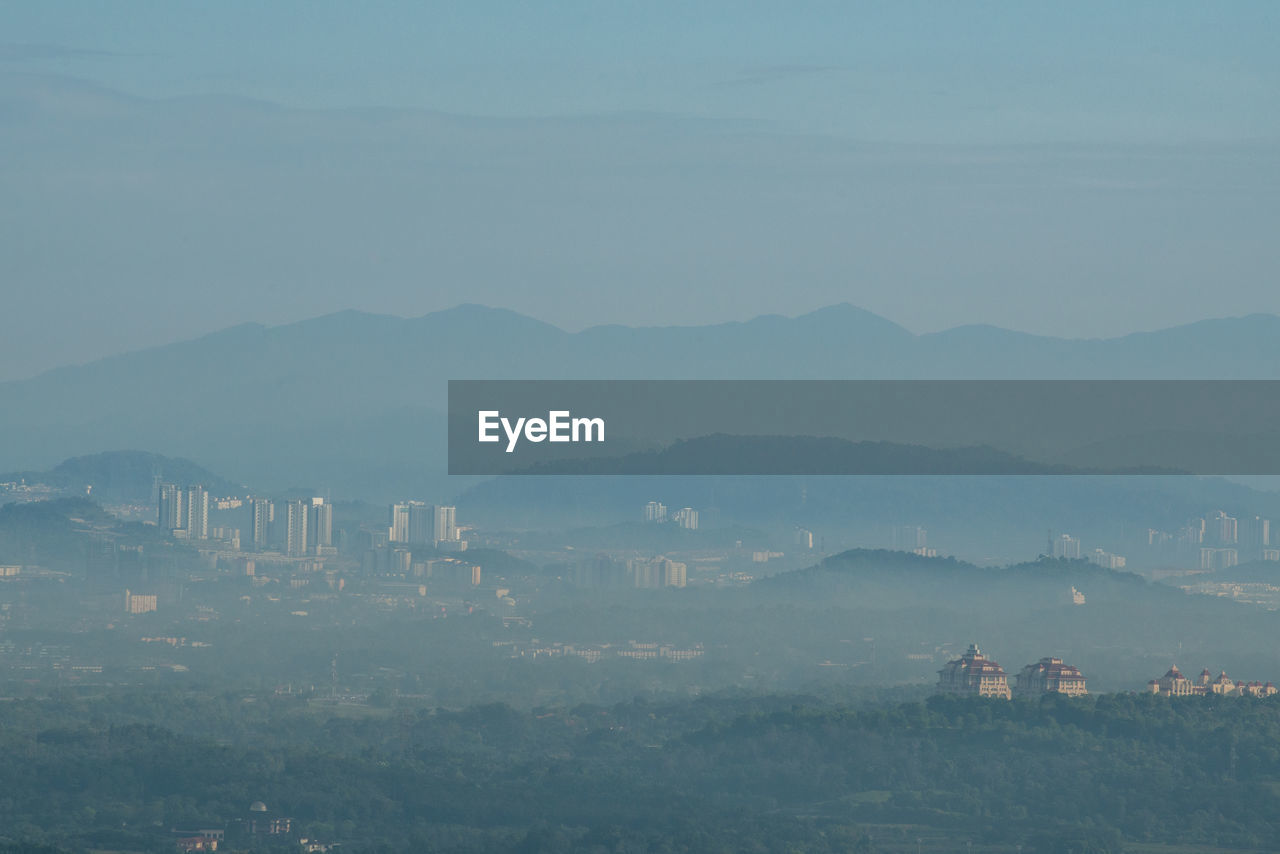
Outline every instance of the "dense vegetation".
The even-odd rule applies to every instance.
[[[1280,700],[1200,698],[1179,701],[1132,695],[1008,702],[933,698],[921,703],[858,697],[854,703],[799,695],[744,696],[518,711],[497,703],[455,711],[407,708],[350,710],[295,697],[130,692],[87,700],[10,701],[0,709],[0,844],[172,851],[175,828],[227,827],[229,848],[250,843],[236,822],[257,799],[295,820],[295,833],[344,843],[345,850],[558,851],[882,851],[933,850],[1119,851],[1132,842],[1274,850],[1280,818]]]

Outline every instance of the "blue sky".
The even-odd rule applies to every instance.
[[[280,323],[346,308],[414,315],[468,301],[507,306],[572,329],[596,323],[705,323],[852,301],[919,332],[978,321],[1065,337],[1112,335],[1215,316],[1280,310],[1274,279],[1280,124],[1279,7],[1272,3],[1161,3],[247,3],[0,3],[0,247],[0,380],[249,321]]]

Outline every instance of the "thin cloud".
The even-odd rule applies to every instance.
[[[837,66],[791,64],[793,65],[776,65],[754,66],[739,70],[738,76],[717,82],[718,86],[750,86],[770,83],[792,78],[825,74],[839,69]]]
[[[11,62],[85,58],[107,58],[123,56],[124,54],[101,50],[78,48],[62,45],[48,44],[0,43],[0,61]]]

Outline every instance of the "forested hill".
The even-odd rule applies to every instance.
[[[0,475],[0,482],[24,480],[30,483],[41,483],[108,501],[125,502],[149,502],[154,500],[153,492],[156,480],[183,485],[202,485],[216,495],[241,495],[246,489],[188,459],[169,457],[145,451],[121,450],[68,458],[47,471],[21,471]]]
[[[86,498],[65,498],[54,500],[7,504],[0,507],[0,564],[37,564],[50,569],[80,573],[84,572],[86,556],[95,537],[104,537],[116,543],[137,545],[147,543],[167,549],[173,544],[162,544],[162,534],[156,526],[122,522],[107,512],[96,502]]]
[[[1049,559],[990,569],[947,558],[930,558],[899,552],[856,550],[830,557],[814,567],[759,579],[744,594],[760,607],[789,607],[809,613],[813,626],[827,626],[846,641],[846,648],[869,661],[869,646],[874,641],[877,665],[891,678],[894,673],[928,679],[942,662],[959,655],[968,644],[975,641],[988,656],[1001,663],[1011,678],[1024,666],[1046,656],[1057,656],[1084,670],[1092,690],[1139,689],[1175,664],[1198,673],[1201,668],[1222,669],[1239,679],[1277,680],[1280,676],[1280,650],[1257,640],[1280,632],[1280,613],[1214,596],[1195,595],[1124,572],[1103,569],[1085,561]],[[815,629],[795,630],[792,637],[770,638],[787,648]],[[913,668],[913,656],[928,661],[929,676]],[[1080,605],[1072,597],[1073,588],[1084,596]]]
[[[399,706],[393,724],[384,713],[342,713],[300,697],[216,695],[163,696],[132,691],[93,698],[5,703],[0,712],[0,845],[49,844],[67,850],[172,851],[177,828],[225,828],[232,851],[255,844],[243,828],[249,804],[259,799],[293,822],[293,835],[340,843],[343,851],[562,852],[833,852],[1027,854],[1107,852],[1275,851],[1280,829],[1280,699],[1174,698],[1125,694],[1012,701],[948,698],[896,703],[796,695],[730,696],[517,710],[496,703],[452,711]]]
[[[1102,568],[1088,561],[1047,558],[996,568],[983,568],[952,557],[928,557],[902,551],[855,549],[825,558],[813,567],[762,578],[752,586],[767,594],[836,600],[851,598],[864,602],[907,605],[936,601],[960,606],[1003,596],[1038,600],[1042,604],[1071,604],[1070,588],[1087,589],[1100,597],[1186,599],[1182,593],[1165,586],[1151,584],[1135,574]]]

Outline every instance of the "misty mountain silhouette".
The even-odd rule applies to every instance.
[[[967,326],[920,336],[865,310],[843,303],[789,319],[773,315],[708,326],[636,327],[600,326],[573,333],[511,311],[469,304],[411,319],[349,311],[276,327],[245,323],[195,339],[50,371],[33,378],[0,384],[0,469],[45,468],[64,458],[120,447],[143,447],[158,453],[195,459],[233,478],[249,481],[354,483],[374,476],[420,479],[445,470],[444,411],[447,380],[484,378],[805,379],[987,378],[1110,379],[1274,378],[1280,375],[1280,317],[1265,315],[1221,319],[1111,339],[1077,340],[1029,335],[986,326]]]
[[[1127,467],[1105,470],[1040,463],[987,446],[935,448],[920,445],[878,441],[854,441],[831,437],[795,436],[755,436],[716,434],[677,441],[660,450],[637,452],[617,457],[594,456],[541,462],[514,473],[534,475],[564,474],[571,475],[611,474],[634,475],[1066,475],[1093,474],[1177,474],[1181,471]]]

